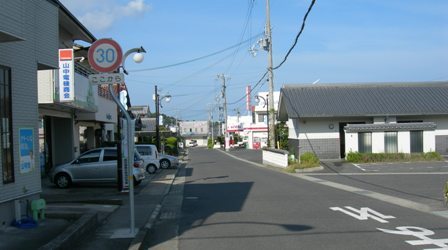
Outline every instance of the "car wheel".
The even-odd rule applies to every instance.
[[[162,159],[161,161],[160,159],[160,165],[162,169],[166,169],[170,167],[171,165],[170,161],[166,159]]]
[[[146,170],[149,174],[153,174],[156,173],[157,169],[157,167],[153,164],[149,164],[146,166]]]
[[[71,179],[69,175],[64,173],[60,173],[62,174],[58,174],[55,178],[55,183],[57,187],[62,188],[68,188],[71,184]]]
[[[137,185],[141,184],[142,180],[139,180],[137,181],[134,176],[134,187],[139,186]]]

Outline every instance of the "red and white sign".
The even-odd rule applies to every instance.
[[[59,49],[59,102],[69,102],[74,101],[74,56],[73,49]]]
[[[122,49],[118,43],[111,39],[100,39],[93,43],[88,52],[88,59],[90,64],[92,68],[99,72],[107,73],[115,71],[120,65],[122,61]]]

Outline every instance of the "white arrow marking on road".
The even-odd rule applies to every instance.
[[[374,210],[367,207],[363,207],[359,209],[359,210],[350,206],[345,206],[346,210],[340,207],[330,207],[331,210],[335,211],[339,211],[351,216],[359,220],[366,220],[370,218],[375,220],[381,223],[388,223],[388,221],[384,219],[392,219],[396,217],[389,215],[384,215]],[[347,211],[350,210],[352,211]]]

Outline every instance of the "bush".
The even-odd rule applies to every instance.
[[[351,152],[347,154],[347,161],[356,163],[358,162],[362,162],[363,160],[363,155],[361,153],[357,152]]]
[[[364,163],[387,162],[392,162],[415,161],[438,161],[443,160],[439,153],[435,152],[419,153],[408,154],[402,153],[367,153],[351,152],[347,154],[347,161],[355,163]]]
[[[319,166],[320,161],[319,160],[317,156],[313,153],[309,152],[306,152],[300,156],[300,163],[301,167],[314,167]]]
[[[166,154],[176,156],[180,155],[179,154],[179,152],[177,147],[169,144],[167,144],[164,149]]]
[[[209,138],[207,143],[207,147],[210,149],[213,149],[214,144],[212,138]]]

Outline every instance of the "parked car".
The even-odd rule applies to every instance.
[[[135,146],[137,150],[144,160],[144,167],[149,174],[154,174],[160,166],[159,158],[159,154],[155,145],[149,144],[137,144],[139,145],[135,145]]]
[[[105,148],[98,148],[87,151],[71,162],[57,166],[50,171],[50,179],[54,184],[60,188],[68,188],[72,183],[95,182],[93,183],[102,182],[117,182],[117,149],[114,147],[107,147]],[[134,150],[134,156],[133,173],[134,185],[138,185],[145,178],[145,174],[143,166],[144,160],[136,150]]]
[[[160,166],[162,169],[166,169],[172,167],[176,167],[180,164],[179,163],[178,157],[172,156],[171,155],[159,154],[159,158]]]
[[[146,162],[150,162],[156,161],[160,164],[157,166],[163,169],[164,169],[172,167],[177,167],[179,163],[179,161],[177,157],[169,155],[159,153],[156,146],[152,144],[137,144],[136,148],[140,154],[141,154],[145,161]],[[148,169],[147,170],[149,173]]]

